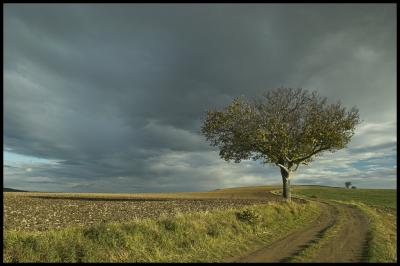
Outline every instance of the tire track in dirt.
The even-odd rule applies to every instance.
[[[313,261],[320,262],[366,262],[368,249],[367,237],[369,222],[367,217],[360,210],[355,207],[342,204],[339,204],[340,208],[344,208],[346,212],[346,219],[338,234],[335,236],[327,243],[319,249],[317,254],[313,259]]]
[[[227,262],[283,262],[305,248],[314,240],[320,237],[326,229],[334,224],[337,211],[334,207],[320,202],[322,211],[319,217],[312,223],[302,228],[297,229],[288,235],[254,252],[248,253],[243,256],[230,258],[225,261]]]
[[[230,258],[225,262],[288,262],[290,258],[294,256],[322,237],[325,231],[337,222],[338,208],[344,208],[346,215],[345,221],[339,232],[320,248],[312,259],[312,262],[362,262],[366,260],[367,244],[368,219],[361,211],[356,208],[342,204],[335,204],[318,202],[321,204],[322,212],[316,221],[302,228],[298,229],[286,236],[272,243],[267,246],[239,257]]]

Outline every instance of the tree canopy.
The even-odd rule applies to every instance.
[[[220,157],[228,161],[232,160],[238,163],[242,160],[246,159],[261,160],[265,163],[274,163],[286,171],[296,171],[299,164],[308,164],[320,153],[326,151],[334,152],[345,147],[350,141],[356,126],[360,122],[358,109],[354,107],[349,110],[342,106],[340,101],[336,103],[328,103],[326,97],[320,97],[316,91],[312,92],[302,89],[282,88],[266,91],[260,98],[250,101],[242,97],[235,98],[232,103],[221,111],[215,110],[208,111],[201,130],[211,145],[220,148]]]

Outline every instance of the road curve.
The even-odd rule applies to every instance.
[[[287,262],[292,257],[296,255],[314,242],[321,238],[325,231],[337,222],[338,208],[344,208],[346,215],[346,221],[337,234],[318,250],[314,258],[312,258],[312,262],[360,262],[365,261],[368,225],[368,220],[360,210],[343,204],[335,204],[318,202],[321,206],[322,211],[319,217],[312,223],[302,228],[295,230],[288,235],[262,248],[238,257],[229,258],[224,262]]]
[[[368,218],[358,209],[356,207],[340,204],[340,208],[344,208],[346,215],[345,221],[339,232],[327,243],[320,248],[312,260],[318,262],[367,262],[368,243],[367,236],[369,224]]]

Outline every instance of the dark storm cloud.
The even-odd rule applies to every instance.
[[[206,179],[203,174],[195,174],[193,169],[202,169],[218,157],[199,134],[200,126],[205,110],[212,107],[220,108],[239,95],[254,97],[264,89],[286,86],[316,89],[333,100],[342,99],[347,106],[358,105],[363,119],[395,119],[395,5],[288,5],[266,4],[260,5],[226,4],[148,5],[26,4],[7,4],[4,13],[4,145],[15,153],[60,161],[57,167],[38,169],[36,175],[69,180],[113,180],[126,178],[144,189],[161,184],[182,182],[182,190],[208,186],[197,180],[185,180],[184,174]],[[171,168],[154,168],[169,158],[165,155],[185,152],[180,161],[174,159]],[[184,158],[190,158],[189,167],[178,172]]]

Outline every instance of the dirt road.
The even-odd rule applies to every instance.
[[[368,219],[362,214],[360,210],[341,204],[321,203],[322,212],[316,221],[303,228],[301,228],[278,240],[272,243],[267,246],[239,257],[229,258],[225,262],[286,262],[315,241],[322,237],[324,232],[330,227],[337,222],[338,208],[344,208],[346,215],[346,220],[344,225],[334,237],[319,249],[312,262],[361,262],[365,260],[368,224]]]
[[[320,249],[318,253],[313,259],[313,261],[324,262],[365,262],[367,253],[367,235],[369,220],[359,209],[341,204],[340,207],[345,209],[346,213],[346,219],[344,225],[335,237]]]

